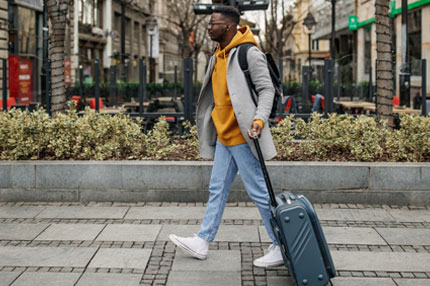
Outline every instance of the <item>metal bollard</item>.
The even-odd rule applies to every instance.
[[[192,84],[193,84],[192,80],[193,68],[193,63],[191,58],[187,58],[185,59],[184,60],[184,96],[185,102],[184,106],[185,120],[187,120],[193,123],[193,88]]]
[[[111,105],[115,105],[116,103],[116,66],[114,65],[110,67],[110,89],[109,93],[110,95],[110,99],[109,101]]]
[[[427,95],[426,97],[427,91],[427,63],[426,59],[422,59],[422,97],[421,101],[422,111],[422,115],[425,116],[427,115],[429,111],[427,109]]]
[[[324,94],[325,102],[324,116],[327,117],[328,113],[332,113],[333,111],[333,89],[334,69],[333,71],[334,65],[334,60],[332,59],[326,59],[324,65],[324,75],[325,73],[324,79],[325,83],[324,84],[325,96]]]
[[[95,108],[96,112],[99,112],[100,108],[99,102],[100,96],[100,80],[99,61],[97,58],[95,61]]]
[[[177,92],[177,65],[175,65],[174,68],[174,98],[176,99],[178,95]]]
[[[3,111],[7,111],[7,59],[3,59],[3,82],[2,89],[3,107]]]
[[[309,67],[307,66],[303,66],[302,69],[302,105],[301,103],[302,111],[300,112],[306,111],[307,113],[308,107],[307,109],[308,105],[310,96],[309,91]]]
[[[143,84],[144,78],[144,72],[143,59],[139,59],[139,85],[138,92],[139,110],[139,115],[142,119],[143,115],[143,98],[144,88]]]
[[[51,61],[49,58],[46,63],[46,109],[49,116],[53,115],[52,114],[51,109],[51,98],[52,94],[51,77]]]

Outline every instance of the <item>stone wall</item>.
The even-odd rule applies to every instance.
[[[142,201],[185,202],[207,202],[208,186],[213,162],[202,162],[190,161],[186,162],[140,161],[0,161],[0,202],[11,201],[78,201],[82,202],[99,201],[133,202]],[[354,162],[268,162],[267,166],[275,192],[290,191],[306,195],[312,202],[327,203],[344,203],[406,205],[430,205],[430,163],[376,163]],[[241,202],[250,200],[239,177],[232,184],[229,200],[233,202]]]

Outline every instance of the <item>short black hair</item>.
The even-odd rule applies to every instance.
[[[224,17],[229,19],[234,23],[239,24],[240,20],[240,15],[239,11],[235,8],[231,6],[227,6],[223,5],[215,8],[214,8],[212,13],[219,13],[223,15]]]

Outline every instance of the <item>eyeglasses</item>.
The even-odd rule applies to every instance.
[[[215,22],[209,21],[211,22],[208,22],[207,26],[210,27],[211,27],[217,24],[229,24],[225,22]]]

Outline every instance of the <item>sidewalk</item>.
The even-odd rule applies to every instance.
[[[254,268],[252,260],[261,256],[270,243],[259,216],[257,209],[248,203],[231,204],[226,208],[221,226],[215,242],[211,244],[208,260],[200,261],[189,257],[167,240],[168,234],[189,235],[197,233],[205,209],[203,204],[177,203],[137,203],[133,204],[113,203],[0,203],[0,286],[7,285],[55,286],[60,285],[92,285],[115,286],[130,285],[205,286],[292,285],[286,267],[268,269]],[[329,205],[315,205],[329,244],[338,274],[332,282],[337,286],[430,286],[430,207],[412,207],[345,205],[333,204]]]

